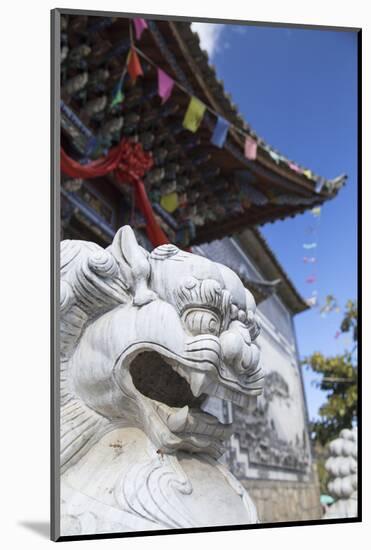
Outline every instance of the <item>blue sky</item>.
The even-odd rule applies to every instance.
[[[319,221],[309,213],[261,227],[262,232],[300,293],[307,298],[317,290],[320,304],[328,293],[335,295],[342,307],[349,298],[356,298],[357,290],[357,37],[355,32],[268,27],[196,24],[194,29],[200,34],[202,47],[207,50],[220,78],[241,113],[256,132],[267,142],[286,156],[320,175],[331,179],[345,172],[348,176],[347,183],[336,198],[323,206]],[[318,350],[327,354],[339,353],[351,344],[348,336],[335,337],[341,318],[341,313],[332,313],[324,317],[320,316],[318,307],[295,317],[299,350],[301,357]],[[303,370],[310,418],[315,418],[325,396],[313,386],[314,374]],[[317,242],[316,285],[304,282],[313,271],[309,265],[304,264],[303,257],[310,254],[303,249],[303,243]]]

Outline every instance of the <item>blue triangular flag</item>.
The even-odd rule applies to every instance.
[[[229,126],[230,126],[228,122],[223,118],[222,117],[218,117],[217,122],[215,126],[211,140],[211,143],[216,146],[221,148],[224,145],[226,138]]]
[[[91,136],[88,140],[85,147],[84,153],[85,157],[89,158],[90,156],[94,151],[98,144],[98,141],[96,137],[95,136]]]

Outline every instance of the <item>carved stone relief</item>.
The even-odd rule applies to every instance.
[[[289,388],[283,377],[276,371],[271,371],[265,378],[265,382],[263,396],[259,398],[257,407],[252,412],[244,412],[237,408],[233,409],[235,439],[238,439],[239,452],[247,454],[249,465],[259,467],[276,468],[298,472],[307,470],[309,462],[309,451],[305,431],[301,434],[297,434],[293,442],[285,440],[277,432],[274,420],[269,413],[269,409],[273,400],[290,401]],[[227,455],[227,461],[230,469],[240,478],[246,477],[248,473],[238,461],[237,455],[231,442]]]

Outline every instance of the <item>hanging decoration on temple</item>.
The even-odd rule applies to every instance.
[[[246,158],[250,160],[255,160],[257,156],[257,143],[252,137],[248,136],[246,136],[245,140],[244,149],[244,153]]]
[[[325,178],[322,177],[318,179],[316,183],[315,188],[316,193],[320,193],[322,190],[322,189],[326,182]]]
[[[135,30],[136,38],[139,41],[144,30],[148,28],[148,26],[146,20],[142,18],[134,18],[133,21],[134,26]]]
[[[316,262],[316,257],[306,257],[306,255],[303,259],[304,263],[309,264],[317,263]]]
[[[164,104],[169,98],[172,92],[174,85],[174,81],[169,75],[159,68],[157,68],[158,88],[158,94],[161,98]]]
[[[167,212],[172,213],[178,208],[179,204],[179,198],[177,192],[172,192],[167,194],[166,194],[161,197],[160,202],[161,205]]]
[[[309,179],[313,179],[313,174],[311,170],[307,169],[308,170],[303,170],[303,174]]]
[[[178,162],[179,152],[177,145],[164,147],[159,135],[153,130],[151,116],[167,116],[169,110],[181,111],[182,101],[168,101],[176,88],[190,98],[182,120],[173,122],[171,127],[160,132],[175,135],[184,128],[195,134],[204,121],[211,132],[210,143],[218,148],[229,147],[229,131],[242,136],[239,158],[253,161],[270,158],[278,165],[284,163],[293,172],[312,180],[316,192],[320,193],[325,185],[329,188],[330,182],[317,176],[274,151],[249,128],[235,125],[197,97],[181,83],[173,78],[172,68],[169,75],[138,48],[135,42],[141,40],[144,32],[150,26],[144,18],[134,18],[129,23],[129,37],[124,37],[114,49],[109,42],[102,40],[99,46],[98,64],[91,73],[84,64],[85,59],[90,53],[89,47],[77,47],[66,53],[65,67],[72,62],[83,71],[79,74],[66,72],[62,92],[64,100],[76,99],[80,109],[83,123],[71,112],[66,104],[61,103],[62,114],[79,130],[91,119],[96,127],[95,134],[88,128],[84,128],[77,149],[81,155],[80,162],[83,167],[97,168],[96,162],[112,159],[112,154],[123,136],[130,136],[141,145],[144,152],[152,151],[155,167],[143,176],[143,185],[135,193],[135,208],[140,203],[136,197],[148,191],[152,201],[162,209],[161,216],[163,222],[165,213],[169,216],[163,225],[159,217],[152,216],[152,225],[162,225],[162,234],[154,238],[156,243],[166,240],[167,226],[187,245],[186,239],[194,233],[194,223],[201,225],[210,220],[218,209],[217,216],[228,213],[239,214],[254,204],[261,205],[278,200],[274,194],[263,195],[250,181],[243,186],[238,183],[235,187],[240,194],[235,202],[227,198],[223,204],[213,204],[213,210],[192,204],[193,198],[187,206],[187,194],[191,197],[191,191],[184,192],[191,180],[200,181],[200,176],[187,170],[174,171],[172,176],[169,171]],[[201,136],[190,136],[186,144],[192,166],[204,165],[210,158],[209,152],[191,152],[200,142]],[[213,178],[215,197],[226,196],[226,191],[231,189],[230,184],[217,174],[209,174],[210,170],[204,170],[201,180],[206,183]],[[144,79],[136,85],[138,79],[152,68],[157,76],[157,84]],[[146,100],[157,95],[161,99],[153,112],[147,109]],[[121,61],[106,62],[125,54],[124,66],[120,75]],[[306,249],[314,249],[318,244],[309,242],[302,246]],[[316,260],[315,256],[307,256],[305,262],[312,265]],[[315,218],[320,215],[320,209],[313,209],[312,213]],[[101,116],[103,111],[113,115],[106,119]],[[209,201],[210,196],[201,194],[201,200]],[[111,75],[115,85],[109,90]],[[125,82],[128,73],[132,84],[128,86],[129,77]],[[144,108],[135,109],[143,103]],[[144,35],[144,44],[149,32]],[[143,207],[142,218],[146,218]],[[118,172],[112,169],[116,176]]]
[[[126,72],[124,70],[118,82],[114,88],[113,93],[113,97],[110,106],[112,108],[119,104],[123,102],[124,98],[123,85]]]
[[[319,217],[321,213],[321,207],[317,206],[319,207],[315,207],[311,209],[311,212],[314,217]]]
[[[222,148],[223,147],[226,140],[227,135],[230,124],[222,117],[218,117],[216,123],[212,136],[211,141],[212,144],[220,148]]]
[[[133,82],[134,83],[135,83],[138,77],[143,75],[143,70],[140,61],[139,57],[135,48],[132,47],[129,53],[127,65],[127,69],[130,76]]]
[[[205,104],[198,99],[196,97],[192,96],[189,103],[187,110],[184,117],[183,123],[183,127],[194,133],[198,130],[204,116],[206,108]]]
[[[313,255],[309,256],[304,256],[303,260],[305,264],[311,267],[311,273],[306,277],[305,282],[308,284],[316,284],[318,280],[317,273],[317,257],[315,254],[317,249],[318,239],[319,226],[321,213],[321,207],[318,206],[311,209],[309,213],[314,219],[313,221],[307,229],[309,233],[313,236],[315,240],[311,243],[307,243],[303,244],[303,247],[308,250],[313,250]],[[311,307],[317,306],[318,302],[318,290],[313,290],[311,296],[306,300],[308,305]]]
[[[293,163],[294,162],[289,162],[288,165],[290,169],[298,173],[302,173],[302,171],[297,164]]]
[[[272,150],[269,150],[268,152],[273,161],[277,164],[279,164],[282,159],[283,161],[283,158],[276,152]]]
[[[131,50],[129,50],[129,52],[126,58],[126,61],[122,72],[120,78],[113,91],[113,97],[112,101],[110,105],[111,109],[117,105],[118,105],[123,102],[124,98],[124,93],[123,89],[125,77],[127,73],[128,69],[128,64]]]
[[[271,159],[277,164],[285,163],[290,170],[304,176],[315,183],[315,192],[320,193],[325,185],[330,190],[334,188],[332,182],[316,176],[310,170],[302,168],[272,149],[261,140],[257,141],[245,130],[227,121],[217,112],[192,95],[183,122],[184,127],[194,133],[198,130],[206,110],[215,115],[217,120],[211,142],[217,147],[222,148],[227,138],[229,126],[244,138],[244,157],[255,162],[259,146],[268,153]],[[123,72],[114,89],[110,107],[113,108],[124,101],[124,91],[123,87],[125,74],[128,72],[133,83],[135,83],[138,77],[143,75],[143,68],[140,61],[140,56],[157,70],[158,84],[158,94],[164,104],[169,98],[175,85],[185,93],[190,94],[187,90],[159,67],[135,45],[132,29],[133,26],[136,41],[140,41],[144,31],[149,28],[147,20],[143,18],[132,18],[130,29],[130,48]],[[67,94],[71,95],[86,85],[88,75],[84,73],[71,78],[65,85],[64,90]],[[74,49],[68,54],[67,59],[82,59],[88,55],[90,49],[86,44]],[[113,23],[109,19],[109,24]]]
[[[86,165],[82,165],[78,162],[69,157],[65,151],[61,148],[61,169],[64,174],[70,177],[87,179],[101,177],[110,173],[113,173],[119,183],[133,185],[135,192],[135,199],[138,206],[146,221],[146,229],[149,239],[155,247],[169,242],[167,237],[157,222],[145,189],[143,178],[153,165],[153,161],[150,155],[143,151],[142,146],[138,143],[134,143],[126,139],[122,139],[118,146],[111,149],[107,156],[101,158]]]

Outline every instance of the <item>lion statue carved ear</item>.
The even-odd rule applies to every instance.
[[[114,257],[118,263],[123,279],[134,295],[133,304],[140,307],[147,304],[156,299],[156,294],[148,288],[148,284],[151,268],[148,259],[148,252],[138,245],[135,235],[130,226],[123,226],[116,234],[111,245],[107,249]]]

